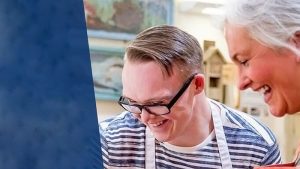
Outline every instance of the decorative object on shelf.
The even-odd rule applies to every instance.
[[[130,40],[134,38],[136,34],[149,27],[156,25],[168,24],[172,24],[173,16],[173,0],[84,0],[84,4],[88,36],[108,39],[125,40]]]
[[[123,65],[123,61],[124,49],[120,48],[112,48],[94,47],[90,47],[90,53],[92,70],[95,95],[96,99],[103,100],[117,100],[120,96],[122,91],[122,87],[121,76]]]

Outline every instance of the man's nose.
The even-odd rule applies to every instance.
[[[144,108],[142,109],[141,118],[142,122],[146,124],[148,120],[156,116],[152,114],[151,114]]]

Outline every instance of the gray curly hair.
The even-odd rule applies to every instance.
[[[297,48],[289,43],[289,39],[295,35],[295,33],[300,32],[300,0],[227,0],[227,2],[224,6],[225,18],[223,18],[224,24],[231,24],[240,26],[246,29],[249,33],[252,38],[267,46],[275,49],[286,48],[290,50],[300,57],[300,49]]]

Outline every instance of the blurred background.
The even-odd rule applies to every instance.
[[[204,53],[204,60],[206,79],[206,93],[208,97],[221,102],[231,107],[238,109],[255,117],[267,125],[274,133],[278,140],[282,154],[282,158],[284,162],[292,160],[295,150],[300,140],[300,127],[296,127],[300,122],[300,115],[287,116],[280,118],[276,118],[270,115],[261,95],[250,90],[238,91],[236,84],[236,68],[229,59],[228,52],[222,29],[218,24],[218,20],[222,14],[220,7],[224,4],[225,0],[84,0],[86,19],[88,37],[92,67],[96,102],[99,121],[116,115],[124,110],[118,105],[117,101],[122,92],[121,73],[123,65],[123,60],[124,50],[129,41],[133,39],[137,33],[151,26],[165,24],[174,25],[196,37],[200,43]]]

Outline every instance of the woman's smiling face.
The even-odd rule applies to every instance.
[[[299,72],[300,63],[297,63],[295,54],[288,50],[283,49],[277,50],[265,46],[250,37],[248,33],[244,28],[228,24],[225,28],[225,34],[228,46],[230,56],[233,61],[238,67],[239,78],[238,86],[240,90],[250,88],[254,91],[262,93],[264,97],[264,101],[268,104],[271,113],[276,116],[282,116],[287,113],[294,113],[300,111],[300,81]]]

